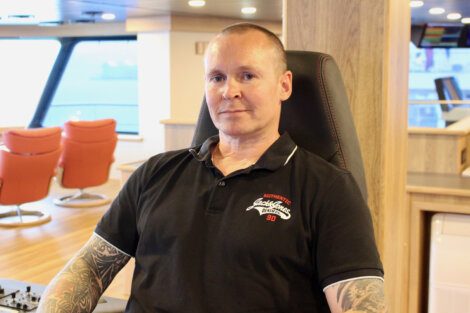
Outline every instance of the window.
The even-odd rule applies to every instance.
[[[453,76],[457,79],[464,94],[464,98],[470,98],[470,49],[457,48],[439,49],[421,49],[416,47],[410,43],[410,69],[409,92],[409,99],[426,100],[438,99],[434,84],[434,79],[440,77]]]
[[[0,66],[1,71],[0,76],[1,88],[0,99],[2,110],[0,117],[0,125],[5,126],[27,126],[29,123],[37,105],[61,46],[58,40],[48,39],[0,39],[0,49],[1,53]]]
[[[114,118],[117,122],[117,129],[118,133],[138,134],[138,103],[137,80],[137,46],[135,40],[84,40],[77,43],[73,49],[63,75],[53,96],[45,118],[43,122],[43,126],[60,126],[69,120],[89,120],[107,118]]]
[[[409,85],[409,100],[438,100],[437,92],[435,88],[434,79],[438,78],[451,76],[455,77],[462,91],[463,99],[470,99],[470,49],[457,48],[437,49],[420,49],[410,42],[410,62]],[[445,127],[445,122],[442,118],[442,112],[440,104],[411,104],[409,107],[408,121],[410,126]]]

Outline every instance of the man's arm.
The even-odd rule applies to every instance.
[[[37,311],[39,313],[65,312],[69,313],[82,312],[92,312],[102,294],[112,281],[115,276],[125,265],[129,261],[130,257],[117,249],[98,236],[93,234],[91,238],[79,252],[69,262],[66,266],[51,282],[42,296],[40,305]]]
[[[325,294],[328,301],[329,306],[332,313],[383,313],[387,312],[385,303],[384,290],[384,285],[382,280],[378,278],[365,278],[342,282],[332,285],[325,290]]]

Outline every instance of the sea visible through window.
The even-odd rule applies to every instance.
[[[69,61],[52,100],[43,124],[45,126],[60,126],[69,120],[90,120],[108,118],[114,118],[117,122],[117,133],[139,134],[138,117],[137,56],[136,40],[100,40],[98,41],[82,41],[76,44],[73,50]]]

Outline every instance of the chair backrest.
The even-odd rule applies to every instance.
[[[61,180],[61,185],[66,188],[77,188],[82,189],[88,187],[97,186],[104,183],[108,180],[111,163],[115,160],[113,156],[117,140],[117,135],[115,131],[116,123],[112,118],[92,121],[69,121],[64,124],[64,135],[62,139],[63,151],[60,160],[59,165],[62,171]]]
[[[360,148],[343,81],[339,69],[331,56],[321,53],[302,51],[287,51],[287,66],[293,73],[293,92],[290,98],[282,104],[280,127],[280,133],[287,131],[298,145],[318,155],[327,161],[351,172],[359,186],[363,197],[367,200],[367,191],[364,171]],[[206,102],[204,97],[193,140],[192,145],[201,144],[207,138],[218,133],[209,115]]]
[[[0,150],[0,204],[7,205],[20,204],[40,200],[48,195],[51,179],[55,175],[55,171],[61,151],[60,141],[61,135],[61,129],[58,127],[17,130],[8,131],[3,135],[4,149]]]
[[[438,78],[434,80],[436,89],[438,96],[439,100],[462,100],[463,98],[461,90],[455,78],[456,77],[444,77],[442,78]],[[455,106],[451,104],[441,104],[442,111],[448,112]]]

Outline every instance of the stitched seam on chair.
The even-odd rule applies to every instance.
[[[324,63],[328,61],[328,59],[323,57],[321,59],[321,65],[319,73],[320,81],[323,86],[325,91],[325,95],[322,94],[322,98],[326,100],[325,101],[329,108],[328,113],[328,119],[330,126],[338,140],[336,143],[337,148],[340,153],[340,161],[342,161],[343,168],[348,169],[347,164],[343,150],[340,144],[341,140],[341,135],[337,127],[336,128],[337,123],[336,116],[334,113],[333,107],[330,102],[331,97],[324,80],[323,73],[323,69]]]

